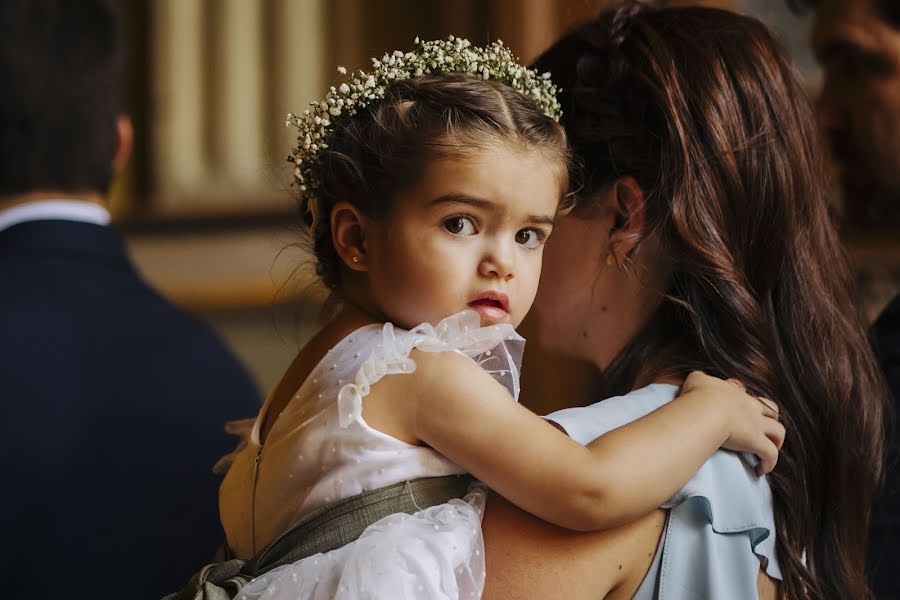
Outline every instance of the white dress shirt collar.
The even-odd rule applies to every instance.
[[[110,221],[110,214],[107,209],[94,203],[75,199],[52,199],[25,203],[0,211],[0,232],[17,224],[30,221],[45,220],[63,220],[90,223],[101,225],[108,225]]]

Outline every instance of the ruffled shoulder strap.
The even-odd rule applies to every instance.
[[[362,399],[369,394],[372,385],[387,375],[415,372],[416,364],[409,356],[413,349],[428,352],[456,352],[469,357],[507,388],[514,399],[518,399],[520,367],[525,341],[508,323],[481,327],[479,315],[473,311],[464,311],[440,321],[436,326],[424,323],[408,331],[396,328],[390,323],[384,324],[380,341],[359,368],[353,382],[344,385],[339,391],[338,400],[341,427],[347,427],[352,423],[361,421],[362,411]]]
[[[776,553],[776,533],[771,490],[765,477],[757,477],[754,472],[755,457],[720,450],[707,460],[685,486],[660,508],[671,510],[664,539],[658,599],[693,597],[684,590],[702,589],[696,597],[744,599],[746,589],[756,598],[756,577],[761,563],[769,576],[780,580],[782,576]],[[597,437],[646,415],[674,399],[679,388],[670,385],[654,384],[622,396],[610,398],[586,407],[570,408],[550,414],[546,418],[561,425],[574,440],[585,445]],[[746,586],[734,583],[739,577],[748,582]]]

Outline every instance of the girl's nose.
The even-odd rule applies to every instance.
[[[514,252],[503,245],[498,245],[491,248],[486,252],[479,265],[479,274],[485,277],[495,278],[507,281],[511,280],[514,276],[515,266]]]

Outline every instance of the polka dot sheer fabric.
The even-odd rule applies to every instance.
[[[249,558],[299,521],[305,514],[328,503],[410,479],[463,473],[461,468],[428,447],[410,445],[369,426],[362,417],[362,401],[376,383],[385,376],[415,371],[411,350],[459,353],[475,361],[517,398],[524,341],[509,324],[481,327],[478,313],[466,310],[434,325],[424,324],[410,330],[400,330],[389,323],[367,326],[348,335],[322,359],[275,422],[263,446],[259,442],[259,427],[267,409],[265,405],[256,420],[243,426],[244,444],[231,458],[233,462],[220,491],[220,509],[229,545],[237,556]],[[411,514],[392,515],[370,526],[356,542],[325,554],[313,556],[264,575],[247,586],[238,597],[271,599],[366,598],[478,598],[484,583],[484,557],[480,525],[486,490],[476,485],[466,497]]]

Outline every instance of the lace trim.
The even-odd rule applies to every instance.
[[[518,398],[519,380],[519,367],[525,340],[508,324],[503,324],[481,327],[479,315],[473,311],[464,311],[440,321],[436,326],[424,323],[408,331],[395,329],[391,323],[384,323],[382,340],[360,367],[353,382],[344,385],[338,393],[338,403],[340,426],[345,428],[356,422],[362,422],[362,399],[370,393],[371,386],[387,375],[415,372],[416,364],[409,356],[413,349],[429,352],[458,352],[472,359],[507,386],[513,396]]]

